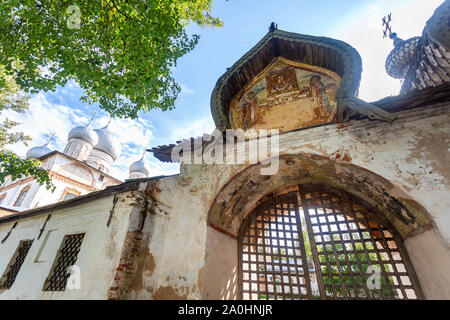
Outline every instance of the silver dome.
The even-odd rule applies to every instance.
[[[109,124],[102,128],[98,129],[94,129],[98,136],[98,141],[96,145],[94,145],[94,149],[105,152],[109,155],[115,160],[118,158],[121,152],[121,146],[119,141],[111,132],[108,128]]]
[[[92,129],[90,123],[88,125],[84,126],[79,126],[74,128],[69,132],[68,136],[68,140],[74,138],[83,140],[89,143],[94,147],[97,143],[99,139],[96,132]]]
[[[40,146],[36,146],[29,149],[26,154],[26,158],[28,159],[32,158],[36,159],[41,157],[42,156],[51,152],[51,150],[47,147],[48,143],[47,144]]]
[[[149,173],[145,166],[144,159],[144,157],[145,153],[144,153],[141,159],[132,163],[129,168],[129,172],[137,172],[144,173],[147,177]]]

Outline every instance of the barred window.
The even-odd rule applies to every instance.
[[[423,294],[401,238],[390,224],[372,209],[349,195],[344,195],[325,187],[310,185],[300,185],[298,190],[271,198],[261,203],[248,217],[241,230],[239,238],[239,281],[242,298],[255,300],[308,299],[423,299]]]
[[[56,256],[54,264],[44,284],[43,291],[64,291],[66,287],[67,281],[70,275],[68,268],[76,263],[83,239],[85,234],[81,233],[82,234],[78,234],[66,235],[63,240],[61,247]]]
[[[5,289],[10,289],[14,283],[16,278],[34,240],[27,240],[25,241],[21,241],[12,258],[0,282],[0,288]]]

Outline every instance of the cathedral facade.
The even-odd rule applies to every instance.
[[[31,200],[24,211],[0,217],[0,299],[251,299],[255,300],[302,299],[450,299],[450,224],[449,209],[450,72],[449,1],[445,1],[428,21],[421,37],[403,40],[392,34],[394,48],[386,62],[386,70],[392,76],[404,79],[401,94],[370,103],[357,98],[361,69],[361,58],[356,50],[342,41],[282,31],[273,24],[266,35],[219,78],[211,95],[211,112],[217,128],[213,134],[148,149],[161,161],[180,162],[180,173],[172,176],[149,177],[141,159],[130,166],[130,179],[121,184],[106,174],[117,154],[108,143],[99,143],[103,136],[88,126],[79,128],[71,135],[64,154],[49,153],[41,159],[65,158],[91,168],[95,179],[104,174],[105,185],[94,184],[90,192],[77,197],[34,208]],[[272,164],[276,170],[266,171]]]

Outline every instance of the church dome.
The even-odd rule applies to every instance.
[[[144,157],[145,153],[144,153],[141,158],[140,160],[134,162],[130,165],[129,170],[130,174],[133,172],[138,172],[143,174],[147,177],[149,173],[146,167],[145,168]]]
[[[407,40],[403,40],[397,37],[396,33],[391,33],[390,38],[394,40],[394,48],[387,57],[385,65],[386,72],[392,77],[397,79],[401,79],[405,78],[409,66],[412,60],[420,39],[420,37],[414,37]]]
[[[50,153],[51,151],[52,150],[47,147],[50,141],[44,145],[40,146],[36,146],[29,149],[26,154],[26,158],[28,159],[32,158],[37,159],[46,154]]]
[[[99,129],[94,129],[98,136],[98,141],[96,145],[94,145],[94,149],[104,152],[109,155],[115,160],[119,157],[121,150],[120,142],[112,133],[108,128],[109,124],[104,127]]]
[[[97,133],[91,128],[91,124],[89,121],[89,124],[85,126],[78,126],[74,128],[69,132],[68,136],[68,140],[73,139],[79,139],[87,142],[94,146],[96,145],[99,139]]]

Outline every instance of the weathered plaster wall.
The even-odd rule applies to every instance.
[[[443,241],[439,234],[434,230],[430,230],[411,238],[405,240],[405,245],[418,277],[425,295],[428,299],[450,299],[450,252],[449,248],[443,245]]]
[[[225,300],[231,300],[238,299],[238,253],[237,240],[216,230],[208,225],[207,232],[207,239],[206,248],[204,285],[204,299]]]
[[[380,177],[389,185],[389,195],[398,199],[413,212],[425,212],[433,223],[404,236],[411,238],[407,241],[409,252],[414,252],[414,244],[425,246],[429,240],[420,240],[421,232],[431,228],[441,237],[442,241],[435,241],[433,246],[440,252],[449,252],[450,228],[450,219],[447,211],[450,206],[449,187],[448,149],[450,133],[449,120],[450,122],[449,105],[437,105],[424,108],[400,112],[396,121],[392,124],[376,121],[365,120],[319,127],[287,133],[280,136],[280,154],[315,154],[342,164],[349,163]],[[208,213],[221,189],[228,183],[232,183],[233,177],[246,168],[248,165],[181,165],[181,175],[152,183],[149,189],[149,194],[166,209],[166,214],[156,217],[153,229],[163,228],[164,234],[158,238],[160,243],[149,243],[150,251],[154,258],[155,265],[151,276],[144,276],[144,282],[154,288],[145,293],[136,294],[141,298],[169,299],[174,298],[197,299],[214,295],[227,288],[218,288],[208,271],[212,265],[219,264],[223,257],[219,253],[213,261],[208,254],[217,238],[208,236]],[[417,255],[411,254],[411,260],[418,269],[417,273],[426,272],[419,267],[426,257],[418,251]],[[446,293],[426,288],[426,284],[422,284],[427,298],[437,298]],[[439,277],[440,285],[450,287],[449,278]],[[440,268],[429,264],[427,272],[432,274]],[[224,254],[228,255],[228,249],[224,249]],[[419,276],[420,281],[427,278]],[[336,166],[335,171],[343,166]]]
[[[64,209],[56,210],[44,214],[18,220],[17,225],[11,232],[8,238],[0,246],[0,273],[2,276],[21,240],[34,240],[34,241],[11,289],[0,290],[0,299],[106,299],[111,283],[113,273],[123,245],[129,220],[132,198],[127,198],[124,193],[117,203],[109,227],[107,225],[113,200],[112,196],[103,198]],[[57,252],[65,235],[76,233],[85,233],[76,264],[81,269],[81,288],[77,289],[58,292],[46,292],[42,291],[44,283],[51,269]],[[15,222],[0,223],[0,238],[3,240]],[[37,239],[40,231],[49,213],[52,214],[41,237]]]
[[[120,194],[114,208],[110,226],[106,226],[113,203],[113,197],[102,198],[69,208],[57,210],[49,221],[42,237],[34,242],[13,288],[0,293],[2,299],[28,298],[33,299],[78,299],[173,299],[232,298],[236,296],[234,278],[237,263],[236,242],[231,231],[219,230],[220,226],[208,226],[217,212],[212,209],[227,188],[237,181],[250,166],[243,165],[182,165],[180,175],[141,183],[139,191]],[[420,221],[431,223],[419,224],[419,229],[403,231],[406,246],[427,298],[449,298],[450,281],[445,272],[449,265],[450,220],[447,211],[450,206],[448,153],[450,116],[448,105],[439,105],[398,113],[398,119],[392,124],[365,120],[319,127],[287,133],[280,136],[280,152],[286,164],[286,155],[292,155],[290,165],[300,173],[314,172],[305,168],[313,163],[301,163],[303,159],[317,158],[337,181],[341,178],[341,187],[345,189],[345,183],[354,177],[352,193],[363,197],[372,185],[365,178],[377,177],[375,188],[381,187],[413,213],[421,213]],[[77,232],[87,232],[77,263],[82,269],[82,289],[55,293],[42,293],[42,286],[64,235]],[[8,239],[0,247],[0,273],[6,267],[20,240],[36,238],[47,215],[41,215],[20,220]],[[248,176],[248,185],[262,185],[271,180],[257,175]],[[54,229],[38,260],[44,262],[34,262],[47,233]],[[4,238],[13,223],[0,224],[0,237]],[[277,179],[289,183],[289,170],[286,177],[281,171]],[[249,205],[239,212],[242,218],[252,209]],[[353,168],[358,168],[356,175],[352,176]],[[364,188],[356,190],[359,182]],[[264,192],[271,192],[268,185]],[[402,228],[400,217],[398,227]]]

